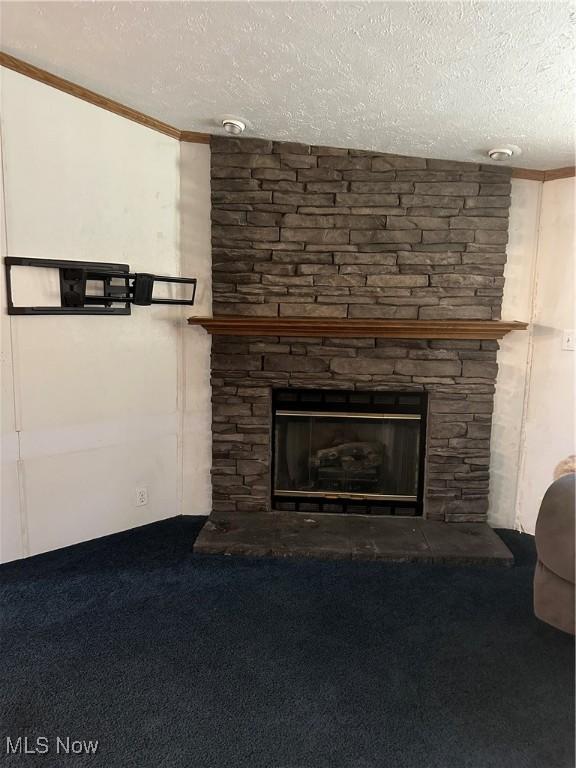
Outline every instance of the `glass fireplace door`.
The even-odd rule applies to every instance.
[[[420,414],[399,415],[382,413],[366,414],[361,413],[303,412],[277,410],[276,415],[274,485],[276,495],[319,495],[390,499],[417,500],[419,463]]]
[[[423,392],[391,392],[340,390],[278,389],[273,392],[272,508],[281,511],[321,512],[411,516],[422,514],[423,498],[427,395]]]

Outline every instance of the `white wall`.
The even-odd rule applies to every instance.
[[[210,369],[211,338],[203,328],[189,326],[183,328],[183,370],[185,375],[182,387],[183,440],[182,471],[183,514],[196,515],[210,514],[211,508],[211,481],[212,443]],[[198,278],[198,290],[194,311],[184,310],[184,316],[212,316],[211,271],[211,246],[210,151],[209,146],[183,142],[181,150],[180,196],[182,271]]]
[[[510,527],[533,533],[541,499],[551,482],[554,468],[559,461],[576,451],[575,428],[575,353],[562,349],[562,330],[576,328],[575,307],[575,287],[574,178],[542,182],[513,180],[510,232],[503,309],[503,318],[531,321],[529,332],[508,334],[501,344],[491,448],[491,474],[490,521],[494,526]]]
[[[501,340],[498,356],[498,373],[493,416],[491,446],[489,521],[495,527],[514,528],[519,467],[523,434],[523,423],[527,382],[527,370],[531,340],[530,331],[517,331],[507,335]],[[531,319],[540,215],[542,183],[537,181],[513,179],[509,225],[509,235],[502,314],[503,319],[527,321]]]
[[[8,560],[53,549],[181,513],[209,513],[206,434],[194,473],[183,494],[184,413],[192,413],[191,425],[204,424],[198,413],[209,402],[207,341],[200,338],[183,344],[189,330],[183,326],[184,310],[158,306],[136,308],[127,317],[7,317],[2,310],[2,473],[1,560]],[[176,275],[192,270],[200,279],[201,310],[206,308],[210,267],[208,146],[187,157],[187,174],[197,180],[186,205],[199,205],[197,214],[187,208],[181,222],[196,217],[198,237],[180,253],[180,146],[179,142],[10,71],[1,68],[3,182],[6,212],[3,240],[4,253],[17,256],[127,262],[134,270]],[[135,507],[135,489],[148,488],[149,505]],[[187,358],[194,358],[198,367],[187,386],[186,372]],[[190,485],[196,481],[201,488],[196,495]]]
[[[574,215],[575,209],[575,178],[546,182],[543,186],[539,241],[533,311],[533,345],[529,371],[524,442],[519,474],[519,486],[515,522],[518,529],[533,533],[541,499],[552,481],[555,466],[568,455],[576,453],[575,421],[576,379],[575,371],[576,353],[562,349],[562,329],[576,329],[575,303],[576,251]]]

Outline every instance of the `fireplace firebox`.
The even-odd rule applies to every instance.
[[[422,515],[423,501],[427,393],[406,392],[368,392],[335,390],[279,389],[273,392],[272,505],[275,510],[288,511],[407,516]]]

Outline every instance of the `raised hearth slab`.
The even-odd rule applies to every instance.
[[[272,512],[236,514],[227,517],[222,515],[208,520],[194,544],[193,552],[205,554],[243,555],[261,557],[307,557],[325,559],[348,559],[379,560],[395,562],[425,561],[444,564],[513,565],[513,555],[497,535],[486,523],[449,523],[426,520],[377,517],[328,515]]]

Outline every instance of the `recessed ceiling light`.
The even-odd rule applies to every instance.
[[[489,150],[487,153],[491,160],[498,162],[500,162],[508,160],[514,156],[520,155],[521,151],[519,147],[512,145],[507,145],[499,147]]]
[[[494,161],[504,161],[509,159],[514,155],[513,151],[507,148],[495,148],[488,151],[488,156]]]
[[[237,136],[244,132],[246,125],[242,120],[234,118],[224,118],[222,121],[222,126],[227,133],[231,135]]]

